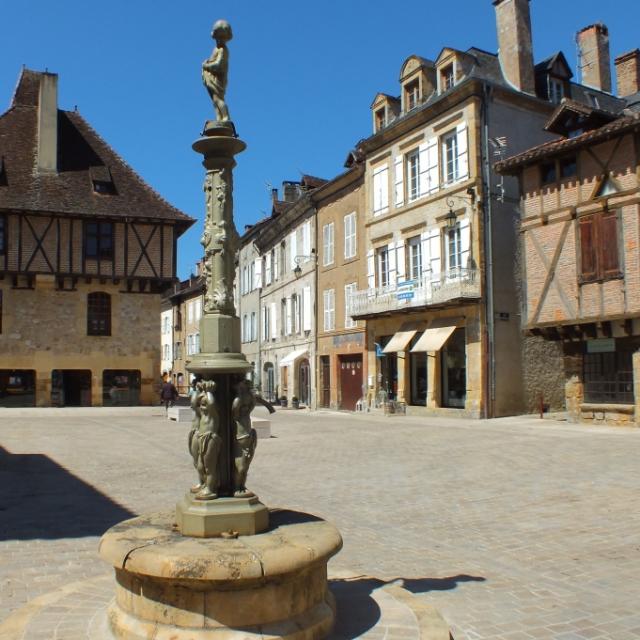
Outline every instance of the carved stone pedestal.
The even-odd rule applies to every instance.
[[[235,539],[183,537],[172,529],[173,517],[169,514],[154,514],[125,521],[113,527],[103,535],[100,545],[100,556],[116,568],[116,596],[108,610],[109,628],[114,637],[121,640],[246,640],[253,637],[274,640],[315,640],[327,636],[335,621],[335,605],[327,583],[327,562],[343,546],[340,534],[333,525],[305,514],[285,511],[271,511],[271,529],[264,533]]]
[[[205,537],[213,537],[225,534],[253,535],[265,531],[269,525],[269,516],[267,507],[260,502],[257,496],[253,496],[245,498],[227,497],[209,501],[201,501],[196,499],[189,492],[176,507],[176,520],[178,529],[184,536]]]

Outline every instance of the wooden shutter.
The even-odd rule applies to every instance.
[[[584,281],[591,281],[597,279],[598,275],[597,265],[595,229],[594,215],[579,218],[580,253],[581,259],[581,279]]]
[[[262,288],[262,258],[255,258],[255,275],[254,288],[258,288],[258,289]]]
[[[395,244],[396,243],[392,242],[387,245],[387,251],[389,271],[388,282],[389,286],[393,288],[396,286],[397,278],[397,270],[396,249]]]
[[[297,246],[296,231],[290,232],[290,266],[291,270],[294,270],[296,266],[295,258],[297,254]]]
[[[432,281],[440,280],[441,266],[441,248],[440,227],[434,227],[428,231],[429,255],[429,259],[430,277]]]
[[[280,269],[279,260],[279,249],[277,246],[273,253],[273,280],[276,281],[279,279],[279,267]]]
[[[371,295],[373,295],[376,286],[375,279],[375,254],[373,249],[370,249],[367,253],[367,281],[369,293]]]
[[[400,282],[406,280],[405,263],[405,247],[404,240],[398,240],[396,243],[396,259],[397,281]]]
[[[265,257],[265,277],[266,285],[272,284],[271,283],[272,279],[271,272],[271,252],[268,252]]]
[[[428,182],[428,193],[432,193],[438,190],[439,186],[439,165],[438,142],[437,136],[428,140],[427,145],[427,160]]]
[[[311,331],[311,317],[312,313],[311,298],[311,288],[308,286],[303,288],[303,331]]]
[[[286,326],[285,335],[291,335],[292,331],[292,301],[291,297],[287,297],[285,302],[286,316]]]
[[[426,276],[430,270],[429,238],[429,232],[422,232],[420,236],[421,258],[421,269],[422,273],[420,275],[424,278],[425,274]]]
[[[468,218],[463,218],[460,222],[460,254],[461,258],[460,262],[460,266],[463,270],[469,268],[470,248],[470,222]]]
[[[456,132],[457,140],[457,167],[458,171],[457,180],[463,180],[467,178],[469,174],[468,157],[468,151],[467,128],[466,123],[462,123],[457,126]]]
[[[310,259],[311,251],[311,244],[310,221],[306,221],[303,226],[303,245],[302,252],[306,257],[305,262]]]
[[[419,178],[419,189],[418,198],[426,195],[430,192],[429,181],[429,149],[428,142],[419,146],[418,158]]]
[[[276,339],[278,334],[277,333],[277,306],[275,302],[272,302],[270,306],[270,320],[271,338]]]
[[[404,177],[403,156],[396,156],[394,166],[395,175],[394,179],[395,193],[394,195],[395,199],[395,206],[398,207],[402,206],[404,202]]]
[[[599,259],[600,275],[601,278],[610,278],[620,275],[618,236],[618,225],[617,223],[618,215],[617,211],[606,212],[601,214],[598,232],[598,244],[600,251]]]

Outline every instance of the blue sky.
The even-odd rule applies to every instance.
[[[201,221],[203,168],[190,146],[213,111],[200,77],[200,65],[214,47],[210,37],[211,24],[220,17],[232,23],[230,86],[227,95],[231,116],[249,149],[239,157],[235,176],[235,217],[239,231],[270,211],[270,186],[278,187],[283,180],[296,180],[303,173],[330,178],[341,172],[348,151],[371,132],[370,104],[377,91],[398,94],[398,74],[405,57],[415,53],[434,60],[443,46],[465,49],[473,45],[493,52],[497,50],[494,10],[491,0],[411,0],[401,3],[379,0],[324,0],[312,3],[304,0],[114,0],[98,3],[81,0],[5,0],[0,28],[3,53],[0,64],[0,106],[7,108],[22,66],[59,73],[59,107],[72,110],[74,106],[135,170],[170,202]],[[576,73],[575,31],[598,20],[609,26],[612,57],[639,46],[640,3],[636,0],[584,1],[531,0],[535,60],[540,60],[561,49]],[[179,277],[186,278],[200,254],[200,221],[179,242]]]

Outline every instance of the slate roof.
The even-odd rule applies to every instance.
[[[23,69],[9,110],[0,116],[0,155],[3,159],[5,187],[0,184],[0,210],[34,211],[114,218],[122,217],[172,221],[176,223],[178,234],[187,229],[195,220],[167,202],[135,173],[131,167],[110,147],[78,112],[58,110],[58,172],[53,174],[39,173],[36,168],[38,96],[41,73],[27,69]],[[110,195],[96,193],[93,180],[109,180],[110,177],[116,192]]]
[[[495,170],[499,173],[508,174],[515,174],[524,166],[529,165],[546,158],[555,156],[590,145],[599,143],[631,131],[640,131],[640,113],[632,113],[618,118],[613,121],[598,128],[586,132],[578,136],[570,138],[564,138],[547,142],[532,148],[520,154],[511,157],[494,165]]]

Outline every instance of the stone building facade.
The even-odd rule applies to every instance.
[[[366,395],[367,379],[367,358],[365,324],[351,318],[350,297],[354,292],[366,286],[364,208],[364,164],[349,156],[347,171],[316,190],[312,195],[317,211],[316,221],[318,242],[316,319],[317,333],[317,406],[345,410],[354,410]]]
[[[563,360],[561,368],[568,412],[573,420],[617,424],[640,423],[638,403],[640,384],[640,262],[638,228],[640,193],[640,158],[638,147],[640,128],[640,80],[639,73],[640,51],[636,50],[616,58],[620,98],[584,105],[569,99],[563,100],[546,124],[546,129],[557,137],[553,142],[533,148],[498,164],[497,169],[507,175],[517,176],[521,186],[521,233],[525,264],[525,288],[524,323],[528,334],[540,336],[561,349]],[[590,83],[610,88],[608,32],[602,24],[586,28],[592,37],[589,46],[603,58],[591,61],[600,74]],[[593,38],[600,42],[593,48]]]
[[[525,354],[520,320],[517,223],[518,186],[515,181],[498,176],[491,165],[504,151],[517,152],[553,138],[543,126],[558,102],[567,96],[584,105],[595,100],[605,107],[618,103],[604,89],[571,83],[572,74],[562,53],[534,65],[528,0],[494,0],[500,53],[496,55],[476,48],[463,51],[445,47],[434,61],[411,55],[400,69],[400,97],[379,94],[372,105],[374,134],[359,144],[358,150],[365,158],[365,208],[367,284],[353,296],[353,319],[366,320],[369,380],[374,381],[368,393],[378,403],[393,400],[414,413],[451,413],[481,418],[519,413],[531,404],[525,385]],[[528,377],[546,373],[529,368]]]
[[[194,221],[167,203],[135,174],[77,112],[57,109],[57,75],[23,69],[9,110],[0,117],[1,166],[0,171],[0,406],[55,406],[146,404],[155,401],[160,367],[160,335],[159,326],[161,292],[174,282],[177,239]]]

